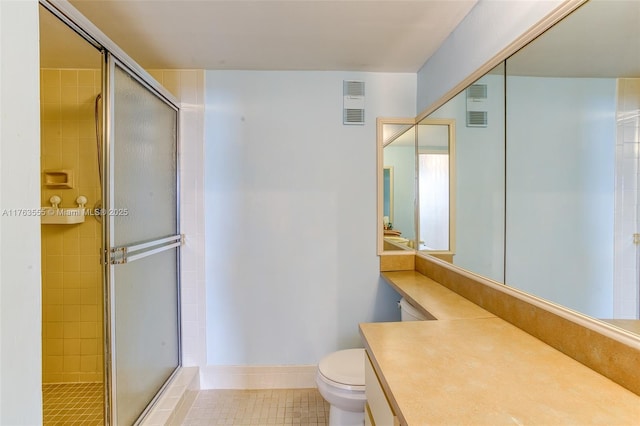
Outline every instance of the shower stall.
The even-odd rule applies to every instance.
[[[41,156],[43,340],[43,416],[45,424],[128,425],[141,420],[180,366],[179,275],[181,236],[179,231],[178,190],[178,108],[176,100],[67,3],[40,0],[41,62]]]

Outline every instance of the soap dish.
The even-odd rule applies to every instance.
[[[43,213],[41,217],[41,224],[77,224],[85,222],[84,208],[56,208],[50,207],[43,209]]]

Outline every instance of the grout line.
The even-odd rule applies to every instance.
[[[327,426],[330,406],[320,395],[317,389],[277,389],[255,390],[223,390],[218,389],[199,391],[192,406],[185,419],[184,425],[267,425],[300,425]]]
[[[103,383],[46,383],[42,385],[43,395],[43,422],[45,426],[61,424],[68,425],[78,424],[79,425],[103,425]]]

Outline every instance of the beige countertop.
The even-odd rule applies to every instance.
[[[490,314],[465,316],[469,312],[482,313],[465,308],[449,310],[447,299],[453,300],[453,306],[467,306],[448,293],[436,288],[439,284],[421,279],[419,274],[393,272],[384,274],[386,279],[400,285],[413,301],[428,304],[429,312],[441,319],[434,321],[360,324],[360,329],[365,346],[394,412],[402,425],[416,426],[431,425],[498,425],[505,424],[528,425],[640,425],[640,397],[505,321]],[[448,319],[442,319],[442,312],[449,313]],[[426,300],[426,292],[436,300]],[[428,290],[423,289],[420,283],[427,283]]]
[[[462,319],[495,317],[496,316],[454,292],[439,284],[435,281],[415,271],[399,271],[395,272],[385,272],[380,275],[416,308],[428,317],[433,317],[437,319]]]

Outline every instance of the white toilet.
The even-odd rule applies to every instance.
[[[364,349],[348,349],[331,353],[320,360],[316,377],[316,381],[320,394],[330,405],[329,426],[364,426],[366,396],[365,395],[365,378],[364,368],[366,355]],[[402,321],[426,320],[426,318],[403,298],[399,303]]]
[[[365,374],[364,370],[365,360],[365,349],[352,349],[342,350],[329,354],[320,360],[316,377],[318,389],[323,398],[330,403],[329,426],[362,426],[364,422],[364,414],[366,398],[365,393]]]

